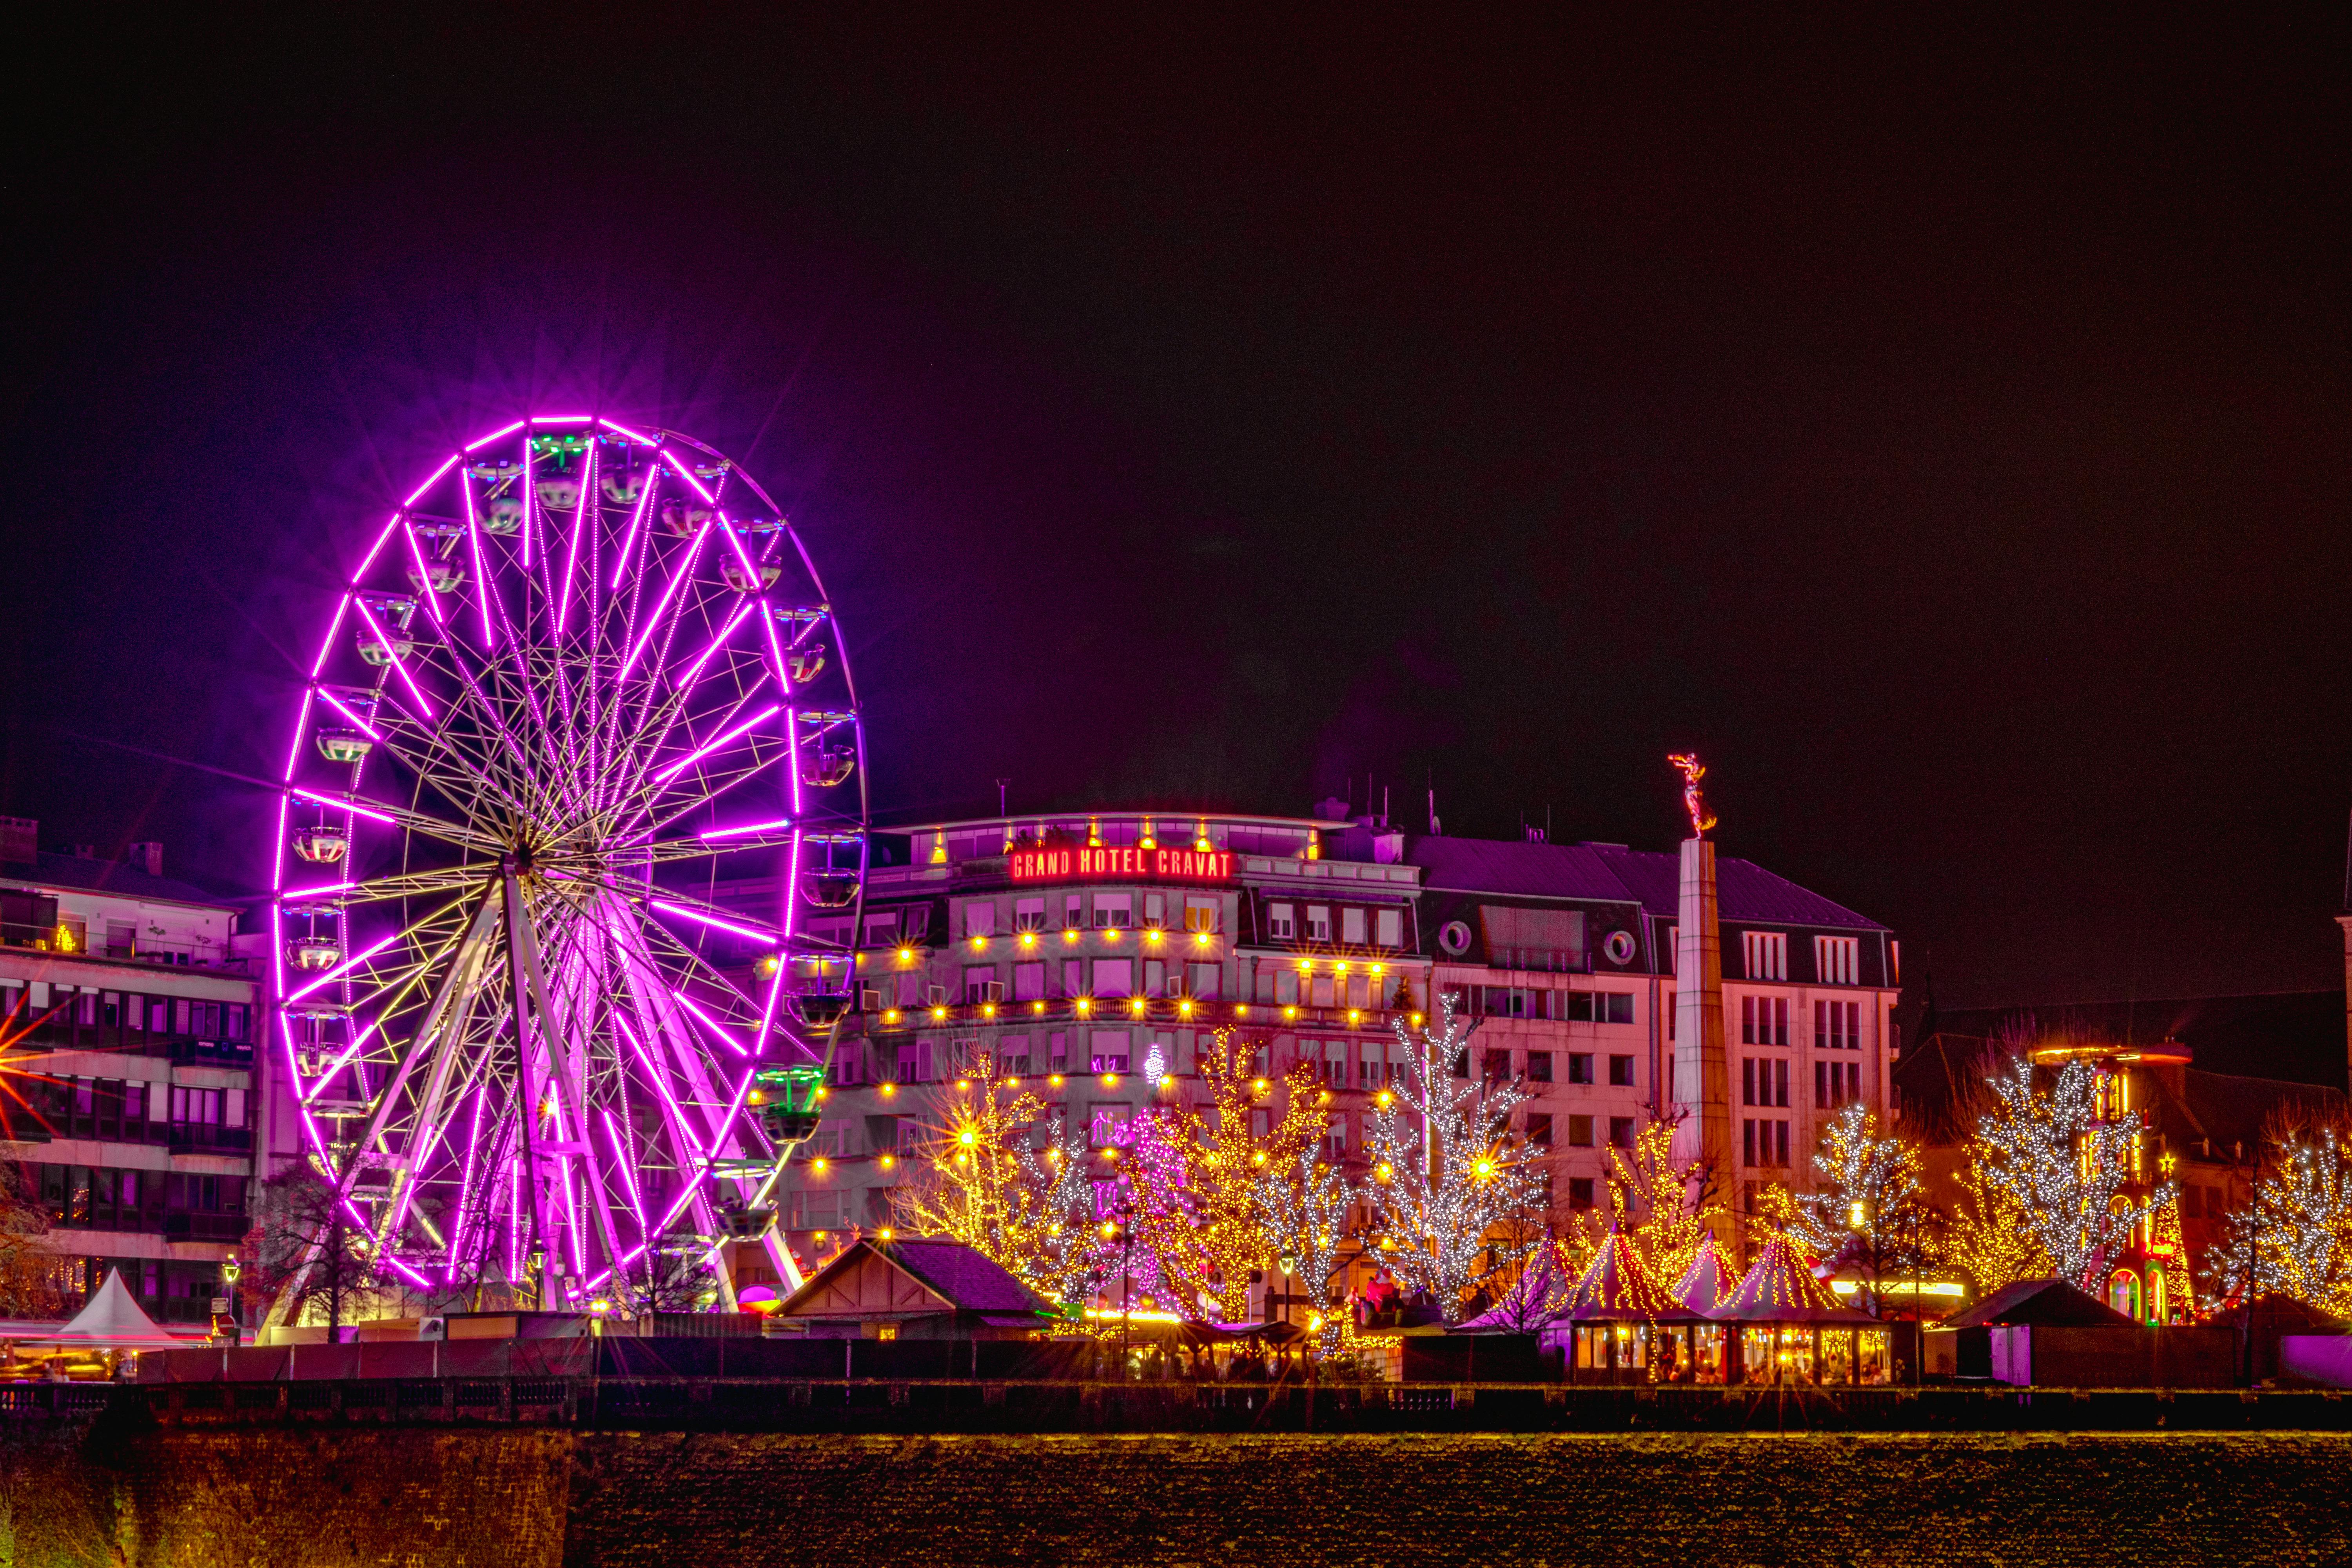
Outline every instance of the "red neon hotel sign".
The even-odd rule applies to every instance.
[[[1073,847],[1014,850],[1008,858],[1012,880],[1065,880],[1099,878],[1202,882],[1231,879],[1233,873],[1233,854],[1229,851],[1203,851],[1181,847]]]

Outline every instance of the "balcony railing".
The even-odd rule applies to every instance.
[[[163,1234],[172,1239],[185,1240],[235,1242],[241,1240],[252,1226],[247,1215],[174,1211],[163,1215]]]
[[[172,1123],[168,1142],[169,1152],[175,1154],[194,1153],[249,1154],[252,1147],[251,1129],[228,1127],[207,1123]]]

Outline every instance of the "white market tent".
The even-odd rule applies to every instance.
[[[148,1316],[122,1282],[119,1270],[110,1270],[100,1289],[76,1316],[54,1332],[41,1335],[28,1342],[47,1345],[141,1350],[181,1347],[190,1342],[169,1334]]]

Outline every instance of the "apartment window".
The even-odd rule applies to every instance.
[[[1187,897],[1184,908],[1184,930],[1196,933],[1214,933],[1220,929],[1220,901],[1215,899]]]
[[[1753,1119],[1742,1119],[1742,1163],[1744,1166],[1754,1167],[1758,1163],[1756,1156],[1758,1122]]]
[[[1002,1000],[1003,991],[994,965],[983,966],[967,966],[963,973],[963,999],[966,1004],[971,1005]]]
[[[1587,1115],[1570,1115],[1568,1119],[1569,1132],[1568,1142],[1571,1147],[1589,1148],[1593,1144],[1593,1117]]]
[[[1489,1050],[1483,1052],[1483,1069],[1486,1079],[1491,1083],[1503,1081],[1511,1078],[1509,1050]]]
[[[1744,1119],[1742,1124],[1742,1143],[1743,1163],[1751,1166],[1788,1166],[1790,1153],[1789,1121],[1781,1120]]]
[[[1041,931],[1045,924],[1045,900],[1042,898],[1016,900],[1014,912],[1014,928],[1016,931]]]
[[[1068,1060],[1068,1036],[1065,1033],[1054,1033],[1049,1036],[1049,1048],[1048,1064],[1049,1071],[1059,1074],[1066,1071]]]
[[[1610,1117],[1608,1121],[1608,1136],[1610,1144],[1613,1149],[1629,1150],[1633,1147],[1634,1133],[1634,1119],[1628,1117]]]
[[[1786,1168],[1790,1163],[1790,1121],[1783,1120],[1771,1122],[1774,1134],[1774,1164]],[[1780,1103],[1786,1104],[1785,1091]]]
[[[1394,948],[1402,945],[1402,911],[1394,909],[1378,910],[1375,921],[1375,943],[1382,947]]]
[[[1774,1097],[1769,1103],[1784,1109],[1790,1105],[1789,1072],[1790,1063],[1785,1058],[1772,1059],[1768,1065],[1773,1073]],[[1785,1141],[1785,1130],[1782,1136]]]
[[[1097,929],[1128,929],[1133,926],[1133,895],[1125,893],[1095,895],[1093,908],[1094,924]]]
[[[1219,997],[1221,990],[1220,979],[1222,972],[1220,965],[1213,963],[1189,964],[1187,968],[1188,981],[1188,993],[1193,999],[1202,1001],[1213,1000]]]
[[[1594,1179],[1590,1177],[1570,1177],[1568,1183],[1570,1205],[1571,1209],[1589,1210],[1594,1207]]]
[[[1090,1141],[1095,1147],[1109,1146],[1117,1142],[1118,1135],[1133,1115],[1131,1107],[1124,1102],[1097,1102],[1090,1106],[1089,1126]]]
[[[1591,1085],[1593,1081],[1593,1053],[1572,1052],[1568,1054],[1568,1082],[1576,1085]]]
[[[1360,946],[1367,942],[1366,910],[1353,907],[1341,910],[1341,940],[1344,944]]]
[[[897,1081],[903,1084],[930,1081],[933,1048],[930,1042],[908,1042],[898,1046],[896,1055]]]
[[[864,945],[870,948],[887,947],[896,944],[899,924],[898,912],[894,910],[879,914],[869,915],[866,918]]]
[[[1784,932],[1748,931],[1743,933],[1743,977],[1751,980],[1785,980],[1787,976],[1787,938]]]
[[[1328,942],[1331,941],[1330,911],[1327,906],[1307,906],[1307,937],[1310,942]]]
[[[964,910],[964,936],[968,939],[984,939],[993,934],[994,906],[992,901],[982,900],[966,904]]]
[[[1788,1062],[1784,1059],[1748,1058],[1742,1059],[1742,1103],[1748,1106],[1786,1107],[1789,1103]]]
[[[1045,966],[1043,961],[1014,964],[1013,973],[1013,999],[1017,1002],[1044,1000],[1045,994]]]
[[[1151,892],[1145,895],[1144,901],[1143,925],[1148,930],[1160,930],[1166,927],[1166,902],[1164,894]]]
[[[1814,1004],[1815,1022],[1815,1046],[1817,1049],[1861,1049],[1860,1005],[1858,1001],[1818,1000]]]
[[[1634,1058],[1630,1055],[1612,1055],[1609,1058],[1609,1082],[1613,1087],[1631,1087],[1634,1085]]]
[[[1273,977],[1273,1000],[1276,1005],[1287,1005],[1296,1004],[1298,1000],[1297,974],[1293,971],[1288,969],[1276,970]],[[1261,980],[1265,973],[1261,970]]]
[[[1741,999],[1742,1044],[1785,1047],[1789,1045],[1789,1003],[1785,997],[1746,996]]]
[[[1570,991],[1567,995],[1565,1016],[1567,1021],[1590,1023],[1595,1020],[1595,997],[1593,993],[1582,991]]]
[[[1631,1024],[1634,1021],[1633,996],[1631,992],[1595,992],[1596,1022],[1613,1024]]]
[[[1096,1073],[1124,1073],[1129,1071],[1129,1037],[1124,1030],[1095,1030],[1090,1037],[1090,1070]]]
[[[1125,998],[1134,994],[1133,960],[1119,958],[1116,959],[1098,959],[1094,962],[1092,995],[1102,998]]]
[[[1062,994],[1065,998],[1075,998],[1087,994],[1084,980],[1084,960],[1066,959],[1061,962]]]
[[[1553,1134],[1553,1118],[1548,1113],[1529,1113],[1526,1120],[1525,1141],[1530,1147],[1548,1148],[1551,1145]]]
[[[1169,966],[1161,960],[1145,960],[1143,965],[1143,978],[1144,993],[1147,996],[1177,995],[1181,994],[1181,965],[1177,966],[1175,977],[1172,981],[1169,978]]]
[[[1266,906],[1266,931],[1269,939],[1287,941],[1293,939],[1295,932],[1295,907],[1287,903],[1273,903]]]
[[[1546,1051],[1530,1051],[1528,1056],[1528,1067],[1527,1077],[1530,1082],[1549,1084],[1553,1081],[1553,1067],[1552,1053]]]
[[[1858,939],[1850,937],[1823,937],[1814,938],[1817,975],[1821,984],[1859,984]]]
[[[1834,1109],[1861,1100],[1861,1064],[1857,1062],[1815,1062],[1816,1104],[1824,1109]]]

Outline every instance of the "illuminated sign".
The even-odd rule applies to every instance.
[[[1066,880],[1090,879],[1115,879],[1202,882],[1231,879],[1234,856],[1230,851],[1203,851],[1181,847],[1069,847],[1014,850],[1008,858],[1010,875],[1013,880]]]

